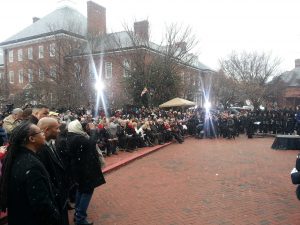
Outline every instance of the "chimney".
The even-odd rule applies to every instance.
[[[33,23],[37,22],[40,18],[37,17],[33,17],[32,19]]]
[[[300,67],[300,59],[296,59],[295,62],[295,68]]]
[[[143,41],[147,41],[148,43],[149,39],[149,22],[146,20],[142,21],[136,22],[134,24],[134,31],[135,35],[139,36]]]
[[[106,33],[106,9],[92,1],[87,1],[87,30],[88,34],[95,35],[107,34]]]

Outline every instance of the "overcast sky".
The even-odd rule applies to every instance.
[[[294,68],[294,60],[300,57],[300,0],[184,0],[110,0],[93,0],[106,8],[107,22],[107,28],[108,32],[122,30],[122,26],[123,22],[131,24],[136,20],[141,20],[148,19],[151,27],[151,36],[158,41],[161,36],[166,24],[175,23],[186,25],[190,25],[197,36],[199,40],[199,60],[213,69],[219,69],[218,59],[224,58],[234,50],[239,51],[245,50],[248,51],[271,52],[273,56],[282,58],[281,71],[290,70]],[[0,19],[1,22],[0,43],[32,23],[32,16],[43,17],[57,8],[62,4],[57,0],[1,0],[0,4],[1,8]],[[86,0],[73,0],[76,4],[72,5],[86,16]]]

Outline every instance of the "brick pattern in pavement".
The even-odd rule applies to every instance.
[[[96,189],[88,211],[89,219],[93,220],[95,225],[153,225],[212,224],[216,225],[245,224],[257,224],[261,225],[276,224],[293,225],[300,224],[300,214],[299,210],[300,202],[296,199],[295,192],[296,186],[291,183],[290,172],[294,164],[298,151],[278,151],[270,149],[274,138],[264,138],[248,139],[243,136],[234,140],[220,139],[213,140],[207,139],[200,140],[189,138],[182,145],[175,143],[165,147],[154,153],[133,162],[105,176],[108,183]]]

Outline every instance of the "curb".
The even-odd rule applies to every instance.
[[[158,145],[148,150],[148,151],[132,153],[135,154],[131,156],[118,162],[113,164],[106,167],[102,170],[103,174],[107,174],[115,170],[116,170],[121,167],[126,165],[131,162],[133,162],[133,161],[143,157],[156,151],[162,148],[171,144],[173,143],[171,142],[169,142],[162,145]]]

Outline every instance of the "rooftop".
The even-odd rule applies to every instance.
[[[7,39],[4,42],[0,43],[0,45],[15,43],[29,39],[33,39],[41,36],[48,33],[57,31],[62,30],[76,34],[82,36],[86,36],[87,26],[86,17],[76,10],[68,6],[57,9],[56,10],[42,18],[33,23],[21,31]]]

